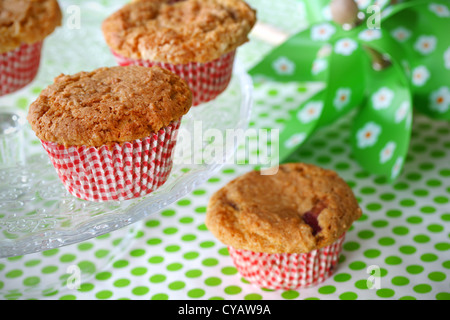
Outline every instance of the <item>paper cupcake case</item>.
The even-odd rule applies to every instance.
[[[292,290],[311,287],[316,285],[324,281],[332,275],[336,268],[342,248],[345,237],[345,233],[336,241],[330,245],[307,253],[295,254],[274,254],[254,252],[246,250],[241,250],[228,246],[229,253],[237,269],[242,276],[251,283],[259,287],[270,289],[275,289]]]
[[[213,100],[227,88],[231,80],[236,51],[235,50],[223,55],[217,59],[206,63],[199,63],[175,64],[156,62],[145,60],[127,58],[116,53],[112,52],[118,64],[122,66],[135,65],[150,67],[156,65],[175,73],[187,82],[193,94],[193,100],[192,105],[197,106],[203,103]]]
[[[0,96],[17,91],[32,82],[36,76],[39,68],[43,41],[32,44],[23,44],[15,50],[0,54]]]
[[[168,126],[145,138],[127,142],[121,145],[117,143],[111,146],[92,147],[82,146],[65,147],[56,143],[41,141],[41,142],[66,189],[74,196],[84,200],[101,202],[106,201],[119,201],[131,199],[146,195],[156,190],[166,182],[172,168],[173,162],[172,157],[181,120],[173,122]]]

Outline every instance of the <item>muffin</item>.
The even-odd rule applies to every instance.
[[[241,275],[250,282],[263,288],[288,290],[313,286],[323,281],[331,275],[335,269],[346,233],[353,222],[361,216],[361,211],[349,186],[334,172],[311,165],[299,163],[282,164],[275,175],[262,175],[258,170],[247,173],[230,182],[212,196],[207,208],[206,225],[215,237],[227,246],[231,257]]]
[[[236,49],[241,45],[248,41],[248,35],[256,21],[255,11],[244,2],[240,0],[193,0],[179,1],[157,0],[142,0],[129,3],[108,17],[102,24],[102,29],[105,40],[115,57],[119,65],[135,65],[150,66],[157,65],[170,70],[187,81],[193,94],[193,105],[196,106],[214,99],[227,88],[231,78]]]
[[[0,96],[17,91],[30,83],[35,77],[38,71],[40,62],[41,51],[44,39],[54,31],[57,26],[61,25],[62,16],[60,8],[56,0],[41,0],[37,1],[21,0],[0,0]]]
[[[59,75],[52,84],[44,89],[36,100],[30,106],[27,118],[33,130],[41,141],[62,182],[71,194],[84,200],[95,201],[126,200],[149,194],[165,183],[172,168],[172,158],[178,130],[182,116],[188,112],[192,103],[192,95],[186,83],[176,75],[167,70],[158,67],[119,66],[100,68],[90,72],[82,72],[72,75]]]

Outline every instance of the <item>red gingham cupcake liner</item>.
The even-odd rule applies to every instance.
[[[228,246],[229,253],[236,267],[241,275],[251,283],[260,287],[270,289],[277,289],[292,290],[314,286],[322,282],[332,275],[337,264],[345,237],[345,233],[336,241],[330,245],[307,253],[297,254],[279,254],[259,253],[246,250],[241,250]]]
[[[155,65],[168,70],[178,75],[188,83],[193,95],[193,106],[197,106],[203,103],[213,100],[227,88],[231,80],[235,55],[236,50],[223,55],[217,59],[210,62],[204,63],[173,64],[167,63],[154,62],[147,60],[133,59],[122,56],[114,52],[112,52],[118,64],[122,66],[135,65],[150,67]]]
[[[131,199],[146,195],[156,190],[166,182],[172,167],[173,162],[172,157],[181,120],[178,120],[148,137],[121,144],[117,143],[111,146],[93,147],[79,146],[67,147],[51,142],[42,141],[42,144],[66,189],[73,195],[81,199],[98,202],[107,201],[119,201]]]
[[[24,87],[33,81],[39,69],[42,45],[42,41],[32,44],[23,44],[14,50],[0,54],[0,96],[14,92]]]

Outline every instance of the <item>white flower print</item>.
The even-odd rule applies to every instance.
[[[370,1],[371,0],[355,0],[356,3],[359,9],[364,9],[369,5]]]
[[[444,64],[446,69],[450,69],[450,46],[444,53]]]
[[[394,92],[386,87],[383,87],[373,94],[371,98],[374,109],[377,110],[385,109],[389,107],[394,97]]]
[[[430,73],[426,67],[422,65],[423,66],[419,66],[413,69],[412,74],[412,83],[416,86],[422,86],[426,83],[430,76]]]
[[[429,8],[429,10],[437,15],[437,16],[442,17],[450,17],[450,11],[447,6],[446,6],[442,4],[431,3],[428,8]]]
[[[411,36],[411,31],[401,26],[399,27],[398,27],[391,32],[391,34],[396,40],[400,42],[404,42],[408,40]]]
[[[331,10],[329,5],[325,6],[322,10],[322,15],[324,19],[324,20],[329,21],[333,20],[332,19],[332,17]]]
[[[334,26],[329,23],[321,23],[311,28],[311,39],[314,41],[325,41],[329,40],[336,30]]]
[[[382,38],[381,37],[381,31],[378,29],[367,29],[362,31],[358,34],[358,38],[365,41],[370,41],[378,39]]]
[[[376,143],[381,132],[381,127],[375,123],[373,122],[368,122],[364,127],[358,130],[357,135],[357,143],[359,148],[364,148],[372,146]]]
[[[308,123],[319,118],[320,115],[323,107],[323,102],[319,101],[312,101],[307,104],[301,109],[297,115],[298,119],[302,122],[304,123]]]
[[[404,120],[406,116],[407,116],[410,109],[410,102],[408,101],[403,101],[400,106],[397,110],[395,114],[395,123],[399,123]]]
[[[387,4],[388,0],[375,0],[373,3],[373,5],[380,6],[378,7],[383,7]]]
[[[290,149],[295,147],[299,145],[304,142],[307,136],[306,133],[302,132],[303,133],[299,133],[295,134],[288,139],[285,143],[285,147],[289,148]]]
[[[324,70],[328,67],[328,61],[325,59],[316,59],[313,63],[312,69],[312,73],[313,75],[317,75],[318,74]]]
[[[279,57],[278,59],[273,62],[273,67],[278,74],[283,75],[291,75],[294,73],[295,69],[295,65],[292,61],[285,57]]]
[[[335,52],[342,55],[348,56],[350,55],[357,49],[358,45],[355,41],[349,38],[343,38],[336,42],[335,47]]]
[[[435,36],[429,36],[421,35],[416,41],[414,45],[415,50],[425,55],[425,54],[429,54],[434,51],[436,47],[437,39]]]
[[[430,98],[430,108],[435,111],[441,113],[447,112],[449,110],[450,102],[450,92],[449,88],[444,86],[435,91],[431,93]]]
[[[396,148],[396,143],[392,141],[391,141],[386,144],[386,146],[381,150],[380,155],[380,163],[383,164],[390,160],[392,157]]]
[[[396,160],[391,172],[391,179],[393,179],[397,178],[400,173],[401,169],[403,165],[403,162],[404,160],[402,156],[399,156]]]
[[[333,104],[336,108],[336,109],[340,110],[344,107],[350,102],[351,90],[350,88],[341,88],[337,90],[336,95],[334,99]]]

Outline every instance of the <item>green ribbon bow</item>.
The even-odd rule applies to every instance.
[[[279,157],[282,162],[319,128],[331,124],[352,110],[358,109],[352,122],[351,142],[355,158],[363,168],[372,173],[384,176],[393,182],[401,171],[409,146],[413,113],[413,108],[435,119],[450,120],[450,23],[450,4],[449,0],[413,1],[391,5],[386,1],[356,1],[360,11],[365,17],[354,27],[348,30],[326,17],[329,0],[305,1],[311,23],[308,28],[292,36],[265,56],[250,72],[257,83],[260,78],[282,83],[320,81],[326,84],[323,89],[291,112],[290,117],[280,135]],[[376,62],[384,64],[381,68],[374,68]]]

